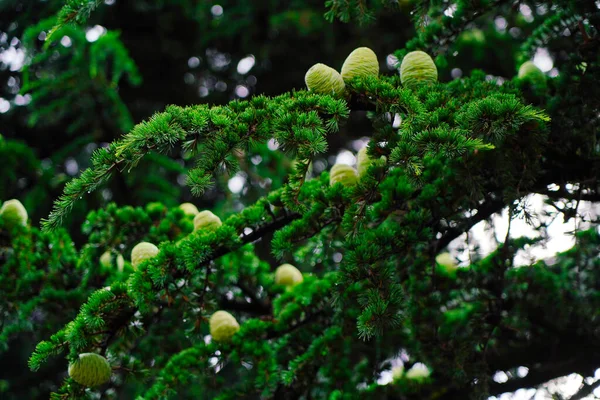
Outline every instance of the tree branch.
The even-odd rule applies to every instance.
[[[290,326],[284,330],[279,331],[271,330],[267,335],[267,339],[271,339],[282,336],[286,334],[290,333],[297,329],[314,321],[315,319],[324,314],[324,310],[318,310],[318,311],[308,316],[294,325]]]
[[[251,314],[260,315],[266,315],[271,314],[272,310],[270,306],[261,302],[248,302],[240,300],[229,300],[223,295],[219,303],[222,309],[228,309]]]
[[[595,192],[589,193],[571,193],[565,190],[552,191],[548,190],[546,191],[537,191],[538,194],[544,195],[551,199],[556,200],[562,199],[573,200],[582,200],[594,202],[600,202],[600,194]]]
[[[517,348],[495,360],[488,359],[491,371],[504,370],[523,365],[531,365],[529,372],[524,378],[512,379],[504,383],[498,383],[494,382],[490,384],[490,396],[517,390],[521,388],[529,388],[536,387],[550,380],[573,373],[575,371],[582,371],[597,368],[599,364],[593,356],[594,352],[589,347],[596,347],[590,343],[590,339],[566,336],[552,343],[541,343],[524,348]],[[532,365],[540,365],[538,368]]]
[[[502,210],[506,206],[503,200],[492,200],[487,203],[485,203],[477,209],[477,214],[465,219],[463,224],[455,228],[449,228],[437,242],[433,242],[435,253],[437,253],[455,239],[472,228],[476,224],[488,218],[492,215]]]
[[[598,381],[591,383],[593,384],[585,384],[584,382],[584,386],[575,394],[571,397],[570,396],[569,400],[580,400],[586,397],[592,393],[596,388],[600,387],[600,380],[596,380]]]

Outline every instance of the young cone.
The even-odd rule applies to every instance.
[[[194,232],[200,229],[211,230],[215,230],[219,228],[222,224],[220,218],[208,210],[204,210],[196,215],[193,222],[194,224]]]
[[[336,164],[331,168],[330,175],[330,185],[332,186],[339,182],[343,185],[347,187],[355,185],[357,183],[358,177],[356,170],[352,167],[348,165],[342,164]]]
[[[400,69],[401,83],[408,88],[414,88],[421,84],[427,84],[436,82],[438,77],[437,67],[435,65],[432,58],[426,53],[422,51],[414,51],[407,54],[402,61]]]
[[[210,333],[214,341],[219,342],[225,342],[230,341],[233,336],[240,328],[240,327],[236,319],[230,313],[221,310],[216,312],[210,317],[209,324]]]
[[[359,151],[357,155],[357,169],[359,177],[360,177],[364,176],[373,161],[369,156],[367,152],[368,148],[367,146],[366,146],[359,150]]]
[[[361,47],[354,50],[346,59],[341,70],[341,75],[344,81],[347,82],[353,78],[356,77],[377,76],[379,72],[379,65],[376,54],[369,48],[365,47]]]
[[[428,378],[431,373],[428,367],[424,364],[420,363],[416,363],[406,372],[405,377],[412,380],[418,381],[422,381]]]
[[[438,271],[447,276],[453,278],[456,276],[456,272],[458,267],[454,258],[448,253],[440,253],[436,258],[436,262],[438,267]]]
[[[154,244],[147,242],[141,242],[135,246],[132,250],[131,257],[131,262],[133,267],[136,268],[144,261],[152,258],[158,254],[159,250]]]
[[[334,69],[324,64],[319,63],[312,66],[307,72],[305,76],[305,82],[308,90],[321,94],[340,95],[344,93],[345,89],[345,84],[341,75]]]
[[[15,199],[11,199],[3,203],[0,209],[0,217],[4,222],[9,229],[17,225],[26,225],[28,218],[28,214],[25,208],[19,200]]]
[[[403,364],[402,364],[392,368],[392,375],[393,381],[396,381],[402,378],[404,374],[404,368]]]
[[[291,286],[295,286],[303,281],[303,277],[301,272],[297,268],[290,264],[281,264],[276,270],[275,273],[275,283],[280,285]]]
[[[112,373],[111,367],[108,361],[103,357],[95,353],[82,353],[76,361],[69,365],[68,372],[69,376],[76,382],[84,386],[93,387],[101,385],[109,381]]]
[[[193,204],[191,203],[183,203],[178,207],[183,210],[186,215],[192,216],[196,216],[199,212],[198,208]]]
[[[546,87],[546,76],[532,61],[527,61],[520,66],[518,73],[518,78],[528,82],[538,87]]]
[[[104,267],[108,268],[112,266],[112,255],[110,251],[105,251],[100,258],[100,262]],[[119,271],[123,271],[124,265],[124,259],[122,255],[118,254],[116,258],[116,261],[117,267]]]

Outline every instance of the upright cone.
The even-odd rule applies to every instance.
[[[221,219],[209,210],[204,210],[196,215],[193,222],[194,224],[194,231],[202,229],[205,230],[215,230],[219,228],[222,224]]]
[[[436,83],[438,76],[437,68],[431,57],[426,53],[422,51],[414,51],[407,54],[402,61],[400,69],[401,83],[408,88],[414,88],[422,84]]]
[[[334,69],[324,64],[319,63],[311,67],[307,72],[305,76],[305,82],[308,89],[316,93],[334,95],[342,95],[345,90],[345,85],[342,76]]]
[[[448,253],[440,253],[436,258],[436,262],[438,266],[438,270],[443,274],[449,277],[453,278],[456,276],[456,272],[458,268],[458,266],[454,258]]]
[[[111,367],[108,361],[100,355],[95,353],[82,353],[76,361],[69,366],[68,371],[69,376],[76,382],[84,386],[93,387],[101,385],[109,381],[112,373]]]
[[[335,164],[330,171],[330,185],[332,186],[339,182],[344,186],[348,187],[356,184],[358,179],[357,171],[352,167],[348,165],[342,164]]]
[[[11,199],[3,203],[0,209],[0,217],[4,222],[9,229],[17,225],[26,225],[28,218],[28,214],[24,206],[19,200],[15,199]]]
[[[347,82],[353,78],[356,77],[377,76],[379,72],[379,65],[376,54],[368,47],[361,47],[354,50],[346,59],[341,70],[341,75],[344,81]]]
[[[523,80],[528,82],[538,87],[542,88],[546,86],[546,76],[532,61],[527,61],[520,66],[518,73],[518,77]]]
[[[100,258],[100,264],[107,268],[112,267],[112,253],[109,251],[105,251]],[[122,255],[118,254],[116,258],[116,261],[117,267],[119,271],[123,271],[124,265],[124,259]]]
[[[240,327],[236,319],[230,313],[221,310],[216,312],[210,317],[209,324],[210,333],[214,341],[219,342],[225,342],[230,341],[234,334],[239,331]]]
[[[303,281],[303,277],[301,272],[297,268],[290,264],[282,264],[276,269],[275,274],[275,283],[278,284],[288,286],[295,286]]]
[[[367,152],[368,151],[368,147],[366,146],[359,150],[359,151],[357,155],[357,169],[359,177],[360,177],[364,176],[373,161],[369,156]]]
[[[150,259],[154,257],[159,253],[159,249],[153,244],[148,242],[141,242],[135,246],[132,250],[131,257],[131,262],[133,267],[136,268],[145,260]]]
[[[191,203],[183,203],[178,207],[182,210],[183,210],[186,215],[192,216],[196,216],[199,212],[198,208],[193,204]]]

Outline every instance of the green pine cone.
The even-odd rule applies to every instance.
[[[112,369],[107,359],[95,353],[82,353],[76,361],[69,365],[68,372],[69,376],[76,382],[84,386],[93,387],[101,385],[109,381],[112,373]]]
[[[330,175],[330,185],[332,186],[339,182],[346,187],[355,185],[358,180],[358,176],[356,170],[352,167],[348,165],[342,164],[336,164],[331,168]]]
[[[112,262],[112,253],[109,251],[105,251],[100,258],[100,262],[104,267],[108,268],[112,267],[113,263]],[[116,258],[116,261],[117,267],[119,271],[123,271],[124,265],[124,259],[122,255],[118,254]]]
[[[345,89],[345,84],[341,75],[334,69],[324,64],[319,63],[312,66],[307,72],[305,76],[305,82],[308,89],[316,93],[334,95],[340,95],[344,93]]]
[[[354,50],[346,59],[341,70],[341,75],[344,81],[347,82],[355,77],[378,76],[379,70],[379,65],[376,54],[369,48],[365,47],[361,47]]]
[[[393,381],[397,381],[401,379],[403,377],[404,373],[404,368],[403,364],[402,364],[392,368],[391,373],[392,371],[392,375]]]
[[[280,285],[289,286],[295,286],[303,281],[303,277],[301,272],[294,266],[290,264],[282,264],[276,269],[275,274],[275,283]]]
[[[437,82],[438,76],[437,68],[432,58],[426,53],[422,51],[414,51],[407,54],[402,61],[400,69],[401,81],[403,85],[409,88],[414,88],[419,85],[433,83]]]
[[[451,278],[456,277],[456,273],[458,266],[454,258],[448,253],[440,253],[436,258],[437,268],[438,272]]]
[[[408,379],[413,380],[420,382],[428,379],[431,373],[428,367],[424,364],[420,363],[417,363],[407,371],[404,376]]]
[[[186,215],[195,216],[199,213],[199,211],[195,205],[191,203],[184,203],[180,204],[179,208],[183,210]]]
[[[528,82],[538,87],[542,87],[542,88],[546,86],[546,76],[532,61],[527,61],[520,66],[518,73],[518,78]]]
[[[215,230],[219,228],[222,224],[220,218],[208,210],[204,210],[196,215],[193,221],[194,225],[194,232],[201,229],[206,230]]]
[[[158,254],[159,250],[154,244],[147,242],[141,242],[135,246],[132,250],[131,255],[131,262],[133,267],[136,268],[144,261],[152,258]]]
[[[210,317],[209,322],[209,327],[210,333],[214,341],[219,342],[226,342],[230,341],[234,334],[239,331],[240,327],[236,319],[230,313],[221,310],[216,312]]]
[[[369,156],[367,152],[368,147],[366,146],[359,150],[359,151],[357,155],[357,169],[359,177],[360,177],[364,176],[373,161]]]
[[[28,218],[28,214],[25,208],[19,200],[15,199],[11,199],[3,203],[0,209],[0,217],[4,222],[6,226],[10,229],[17,225],[21,225],[26,226]]]
[[[457,39],[457,40],[461,41],[466,44],[472,46],[481,46],[485,44],[485,36],[484,32],[480,29],[473,29],[462,32]]]

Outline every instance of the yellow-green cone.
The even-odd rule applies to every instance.
[[[402,364],[392,368],[392,375],[393,381],[396,381],[402,378],[404,374],[404,368],[403,364]]]
[[[332,186],[339,182],[346,187],[355,185],[357,183],[358,177],[356,170],[352,167],[348,165],[342,164],[336,164],[331,168],[330,175],[330,185]]]
[[[546,85],[546,76],[532,61],[527,61],[520,66],[518,73],[518,77],[521,79],[529,82],[536,86],[543,87]]]
[[[436,82],[438,77],[437,67],[435,65],[432,58],[426,53],[422,51],[414,51],[407,54],[402,61],[400,69],[401,83],[408,88],[413,88],[421,84],[427,84]]]
[[[378,76],[379,70],[379,65],[376,54],[369,48],[365,47],[361,47],[354,50],[346,59],[341,70],[341,75],[344,81],[347,82],[355,77]]]
[[[84,386],[93,387],[101,385],[109,381],[112,373],[111,367],[108,361],[103,357],[95,353],[82,353],[76,361],[69,365],[68,372],[69,376],[76,382]]]
[[[373,161],[368,155],[367,151],[368,147],[366,146],[359,150],[359,151],[357,155],[357,169],[359,177],[360,177],[364,176]]]
[[[334,95],[340,95],[344,93],[345,89],[345,84],[341,75],[334,69],[324,64],[319,63],[312,66],[307,72],[305,76],[305,82],[308,89],[316,93]]]
[[[216,312],[210,317],[209,322],[209,327],[211,336],[214,341],[219,342],[225,342],[230,341],[234,334],[239,331],[240,327],[236,319],[230,313],[221,310]]]
[[[438,271],[447,276],[452,278],[456,276],[456,272],[458,268],[458,266],[454,258],[448,253],[440,253],[436,258],[436,262],[438,266]]]
[[[109,251],[105,251],[100,258],[100,264],[107,268],[112,267],[112,253]],[[116,258],[116,261],[117,267],[119,271],[123,271],[124,265],[124,259],[122,255],[118,254]]]
[[[28,214],[25,208],[19,200],[15,199],[11,199],[3,203],[0,209],[0,217],[4,222],[9,229],[17,225],[26,225],[28,218]]]
[[[483,45],[485,42],[485,35],[482,30],[478,29],[473,29],[462,32],[457,39],[457,40],[469,45]]]
[[[303,277],[301,272],[297,268],[290,264],[285,263],[278,267],[275,272],[275,283],[280,285],[291,286],[295,286],[303,281]]]
[[[204,210],[196,215],[193,221],[194,225],[194,231],[201,229],[206,230],[215,230],[219,228],[222,224],[220,218],[208,210]]]
[[[133,267],[136,268],[144,261],[150,259],[154,257],[159,253],[159,249],[153,244],[148,242],[141,242],[135,246],[132,250],[131,257],[131,262]]]
[[[425,380],[430,377],[431,372],[428,367],[424,364],[420,363],[416,363],[414,366],[405,373],[405,378],[417,381],[421,381]]]
[[[199,213],[199,211],[195,205],[191,203],[183,203],[178,207],[183,210],[186,215],[195,216]]]

